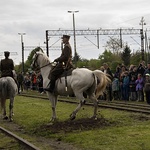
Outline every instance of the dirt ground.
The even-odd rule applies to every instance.
[[[117,122],[113,122],[109,120],[107,120],[101,116],[101,117],[96,119],[96,120],[88,118],[76,119],[72,121],[71,120],[67,120],[63,122],[58,121],[53,124],[49,124],[43,125],[38,128],[35,128],[33,132],[38,133],[39,131],[42,132],[47,131],[51,131],[51,133],[57,133],[61,132],[68,133],[70,132],[90,130],[98,128],[104,128],[110,126],[115,126],[119,124]],[[50,139],[49,139],[38,136],[39,137],[30,137],[29,140],[27,138],[27,140],[36,146],[38,147],[38,146],[41,142],[42,144],[41,150],[43,149],[46,150],[82,150],[70,144],[62,142],[61,138],[55,139],[56,140]],[[13,122],[5,121],[0,118],[0,125],[6,127],[12,132],[14,132],[21,136],[27,134],[22,127],[19,126]],[[146,117],[142,115],[141,116],[135,115],[131,115],[131,117],[135,120],[145,121],[150,119],[150,117]]]
[[[96,128],[102,128],[108,126],[110,126],[112,123],[102,117],[103,118],[98,118],[97,120],[86,118],[84,118],[76,120],[76,119],[72,121],[71,120],[67,120],[64,122],[60,122],[58,121],[53,124],[49,124],[40,126],[39,129],[37,128],[33,131],[36,132],[49,131],[53,131],[53,133],[65,132],[65,133],[74,131],[78,130],[90,130]],[[32,143],[33,144],[38,147],[39,143],[42,143],[42,148],[40,149],[59,150],[81,150],[70,144],[62,142],[61,139],[62,138],[54,139],[56,140],[44,138],[39,136],[40,137],[30,137],[29,141],[27,138],[27,141]],[[26,132],[19,126],[13,122],[5,121],[1,119],[0,118],[0,123],[3,127],[7,127],[7,129],[14,133],[18,133],[16,134],[20,136],[22,135],[25,136]]]
[[[59,140],[48,139],[43,137],[32,137],[27,135],[27,136],[26,135],[26,132],[22,129],[23,128],[19,126],[13,122],[6,121],[0,120],[0,125],[1,125],[6,128],[10,131],[14,133],[23,138],[23,137],[28,137],[30,138],[28,139],[25,138],[26,140],[42,150],[78,150],[80,149],[73,146],[73,145],[66,143],[63,142]]]
[[[71,120],[67,120],[63,122],[58,122],[60,121],[55,122],[53,125],[51,124],[40,126],[40,130],[48,130],[53,131],[53,133],[65,132],[65,133],[74,131],[79,130],[77,131],[85,130],[89,130],[98,128],[102,128],[108,126],[114,125],[114,123],[105,119],[102,116],[101,118],[97,118],[95,121],[95,119],[85,118],[80,119],[76,120],[76,119],[72,121]],[[37,131],[37,133],[39,129],[36,129],[35,132]]]

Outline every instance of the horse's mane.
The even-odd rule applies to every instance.
[[[42,55],[43,57],[42,62],[43,64],[47,64],[51,62],[48,56],[44,53],[40,51],[36,53],[39,55]]]

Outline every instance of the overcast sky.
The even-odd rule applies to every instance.
[[[150,28],[150,10],[149,8],[150,4],[150,0],[107,0],[103,1],[99,0],[1,0],[0,3],[1,8],[0,9],[0,59],[3,58],[3,52],[6,50],[17,54],[10,56],[14,59],[15,65],[22,61],[21,41],[21,37],[17,33],[27,33],[23,37],[25,48],[25,61],[28,56],[30,52],[26,47],[31,46],[45,46],[44,42],[45,40],[45,31],[47,30],[68,29],[72,29],[72,15],[67,12],[69,10],[78,10],[79,12],[75,14],[75,19],[76,29],[100,29],[98,28],[106,29],[133,28],[138,29],[142,27],[139,24],[142,16],[144,17],[146,24],[143,28],[149,30]],[[86,39],[86,37],[78,38],[77,36],[77,53],[83,58],[91,59],[92,58],[98,58],[98,55],[102,53],[104,49],[103,45],[106,41],[106,37],[102,37],[100,43],[102,43],[99,50],[95,45],[88,41],[89,40],[96,44],[96,37],[92,36]],[[51,61],[60,55],[60,51],[52,50],[49,57],[50,57]],[[130,37],[132,47],[134,45],[133,49],[140,47],[135,41],[141,38],[132,36],[135,40]],[[73,50],[73,36],[71,39],[71,43]],[[55,44],[60,46],[60,40]],[[52,42],[59,40],[54,38]]]

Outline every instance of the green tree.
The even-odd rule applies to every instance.
[[[25,63],[24,64],[24,68],[25,72],[28,72],[28,68],[29,69],[32,62],[33,54],[34,56],[35,52],[40,51],[44,52],[43,51],[40,47],[36,47],[38,48],[33,49],[29,55]],[[18,64],[20,65],[15,66],[16,73],[17,72],[21,72],[22,70],[22,63]]]
[[[29,55],[27,60],[25,64],[26,66],[26,71],[28,71],[28,69],[29,69],[31,64],[33,60],[32,59],[34,54],[39,51],[43,52],[43,51],[40,47],[36,47],[38,48],[33,49]]]
[[[103,55],[99,55],[98,59],[100,59],[103,63],[106,62],[110,62],[112,58],[113,53],[110,51],[106,50],[101,54]]]
[[[77,52],[76,54],[76,60],[77,62],[82,60],[81,59],[81,58],[79,54]],[[75,55],[72,59],[72,62],[75,63]]]
[[[121,55],[121,57],[125,66],[129,66],[130,64],[131,51],[129,47],[128,46],[127,44],[123,51]]]
[[[89,60],[87,59],[81,59],[81,60],[77,62],[77,67],[82,68],[83,67],[88,68],[89,66]]]
[[[113,73],[114,72],[115,72],[117,65],[122,62],[120,55],[119,55],[115,53],[110,52],[112,51],[105,50],[102,55],[99,55],[98,59],[100,59],[99,65],[100,64],[102,67],[103,63],[107,63],[111,69]]]
[[[139,65],[139,63],[141,60],[141,52],[139,51],[135,52],[137,53],[132,54],[130,60],[130,64],[137,65]]]
[[[125,46],[125,45],[123,41],[122,42],[121,44],[121,40],[117,38],[110,37],[110,38],[106,43],[105,48],[106,46],[108,50],[109,48],[109,52],[110,50],[113,54],[117,54],[118,55],[121,51],[123,46],[124,48]]]

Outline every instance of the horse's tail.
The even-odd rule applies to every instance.
[[[7,82],[7,80],[1,80],[0,85],[1,99],[0,97],[1,101],[1,108],[4,108],[6,100],[8,93],[8,87],[9,89]]]
[[[96,98],[97,98],[101,95],[103,95],[104,91],[105,91],[106,87],[111,81],[109,77],[103,72],[100,70],[94,70],[93,72],[96,76],[98,80],[97,84],[96,93]]]

